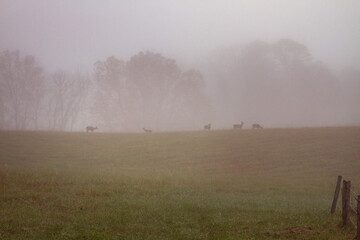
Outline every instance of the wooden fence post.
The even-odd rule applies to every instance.
[[[360,195],[358,195],[357,198],[357,233],[356,240],[360,240]]]
[[[349,226],[350,224],[350,195],[351,185],[351,181],[345,181],[344,179],[343,183],[342,194],[342,214],[343,226]]]
[[[338,176],[337,182],[335,190],[334,197],[332,204],[331,210],[331,214],[334,214],[335,212],[337,203],[340,190],[341,184],[342,176]]]

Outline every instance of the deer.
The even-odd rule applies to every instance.
[[[252,126],[253,129],[262,129],[262,126],[260,124],[254,123]]]
[[[152,130],[144,128],[142,129],[147,133],[152,133]]]
[[[241,124],[235,124],[233,125],[233,129],[242,129],[244,122],[241,122]]]
[[[210,123],[206,125],[204,125],[204,130],[211,130],[211,124]]]
[[[97,125],[96,127],[88,126],[86,128],[86,132],[94,132],[94,130],[98,129]]]

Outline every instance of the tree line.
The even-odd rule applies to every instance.
[[[98,86],[95,98],[95,103],[93,107],[93,112],[97,114],[103,124],[113,130],[123,129],[130,130],[142,129],[144,127],[161,130],[195,128],[209,117],[210,111],[210,105],[207,97],[204,92],[205,82],[202,75],[198,70],[192,69],[186,71],[182,71],[173,59],[166,58],[160,54],[147,51],[149,52],[141,52],[133,56],[127,61],[122,60],[115,57],[110,57],[103,61],[96,62],[94,66],[94,79]]]
[[[282,39],[274,43],[257,41],[241,47],[233,47],[219,51],[212,57],[204,69],[207,78],[215,86],[212,94],[214,101],[214,107],[219,116],[227,116],[227,118],[218,118],[219,124],[225,126],[242,121],[249,124],[259,122],[266,126],[280,127],[301,126],[360,125],[360,109],[358,105],[360,98],[360,73],[358,69],[348,68],[338,72],[332,71],[325,63],[315,60],[306,46],[291,39]]]
[[[90,83],[86,77],[80,74],[67,74],[61,71],[51,74],[46,74],[42,68],[38,65],[34,56],[21,56],[20,51],[11,51],[7,50],[0,53],[0,129],[21,130],[36,130],[40,129],[53,130],[71,130],[75,123],[84,103]]]
[[[183,129],[189,126],[195,127],[203,122],[210,112],[210,105],[207,97],[204,92],[205,83],[201,73],[197,70],[193,69],[181,71],[175,61],[153,52],[140,52],[127,61],[122,60],[112,56],[103,61],[96,61],[92,78],[79,73],[67,73],[60,71],[50,74],[46,73],[37,63],[35,57],[31,56],[22,57],[19,51],[2,51],[0,57],[0,129],[24,130],[35,129],[63,131],[64,130],[72,130],[76,123],[86,126],[90,121],[100,123],[103,130],[115,131],[136,131],[146,126],[160,130],[173,129]],[[83,114],[87,112],[87,116]]]
[[[360,74],[358,70],[348,69],[335,75],[325,64],[315,60],[305,45],[289,39],[283,39],[273,43],[256,41],[241,47],[234,47],[220,50],[197,69],[182,70],[175,61],[160,54],[148,51],[135,54],[128,61],[112,56],[95,62],[93,72],[89,75],[78,72],[70,73],[62,71],[48,73],[38,64],[34,56],[21,56],[20,51],[0,51],[0,129],[27,130],[79,130],[90,124],[97,124],[102,130],[113,131],[138,131],[144,128],[160,130],[173,130],[198,129],[209,121],[223,127],[242,122],[249,123],[259,122],[266,126],[303,126],[360,124],[360,111],[357,106],[360,99]]]

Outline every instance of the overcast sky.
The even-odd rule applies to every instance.
[[[360,69],[360,0],[285,0],[281,1],[269,0],[258,1],[250,0],[163,0],[104,0],[57,0],[0,0],[0,51],[19,49],[21,53],[34,55],[49,72],[57,69],[91,71],[94,62],[112,55],[125,59],[142,50],[157,51],[168,57],[175,58],[186,65],[192,65],[216,49],[237,44],[244,44],[254,40],[274,42],[282,38],[291,38],[308,46],[315,59],[319,59],[338,69],[348,65]]]

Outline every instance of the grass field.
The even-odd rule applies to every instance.
[[[329,213],[338,174],[352,181],[353,190],[360,193],[360,127],[342,127],[336,128],[274,129],[233,131],[229,130],[143,134],[137,133],[133,134],[44,132],[0,132],[0,239],[295,239],[352,239],[356,236],[354,228],[342,228],[339,208],[333,217]]]

